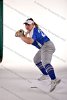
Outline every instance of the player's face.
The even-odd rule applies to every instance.
[[[25,28],[29,31],[31,31],[34,26],[34,24],[25,24]]]

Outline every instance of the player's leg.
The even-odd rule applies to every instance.
[[[52,67],[51,62],[52,56],[55,50],[55,48],[52,42],[50,41],[46,43],[45,43],[41,49],[41,55],[42,63],[46,71],[51,79],[51,84],[52,82],[50,91],[53,91],[55,88],[58,82],[59,84],[60,80],[58,79],[56,79],[56,77],[53,66]]]
[[[34,60],[35,65],[37,66],[44,75],[47,75],[47,73],[45,69],[42,64],[41,59],[41,51],[39,50],[36,54],[33,60]]]

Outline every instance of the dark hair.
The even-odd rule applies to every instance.
[[[31,18],[27,19],[28,20],[32,20],[34,23],[35,27],[39,27],[37,23]]]
[[[37,23],[35,21],[34,24],[37,28],[39,27]]]

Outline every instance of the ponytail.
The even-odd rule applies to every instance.
[[[35,21],[34,23],[35,27],[39,28],[37,27],[39,27],[37,23]]]

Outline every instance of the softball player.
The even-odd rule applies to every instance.
[[[21,35],[19,36],[25,43],[30,44],[31,44],[39,49],[39,50],[36,54],[33,60],[34,60],[35,65],[38,67],[43,74],[43,75],[39,80],[47,79],[46,78],[46,77],[48,74],[51,80],[51,85],[50,92],[52,92],[55,88],[57,85],[58,84],[59,84],[61,80],[57,78],[56,77],[53,66],[52,67],[51,62],[52,56],[55,51],[55,47],[53,43],[51,41],[46,35],[38,26],[34,21],[32,18],[30,18],[26,20],[24,24],[25,24],[25,29],[26,27],[27,33],[25,35]],[[22,31],[18,31],[16,34],[20,33]],[[27,34],[29,34],[29,37],[27,37]]]

